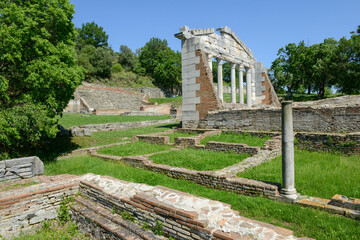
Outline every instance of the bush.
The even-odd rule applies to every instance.
[[[0,109],[0,153],[0,159],[3,159],[11,157],[18,157],[19,152],[25,153],[30,151],[35,148],[40,146],[47,140],[56,136],[57,130],[55,123],[57,121],[53,118],[48,117],[47,109],[41,105],[31,103],[27,103],[22,105],[13,107],[13,108]]]
[[[118,73],[123,71],[124,70],[121,64],[119,63],[117,63],[113,65],[111,69],[111,73]]]

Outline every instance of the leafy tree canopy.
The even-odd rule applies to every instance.
[[[48,0],[26,1],[15,0],[11,1],[0,1],[0,137],[0,153],[13,153],[20,148],[26,148],[34,146],[43,140],[55,136],[57,131],[54,122],[53,117],[64,109],[72,96],[75,89],[81,82],[83,78],[83,69],[77,66],[75,60],[75,46],[76,31],[71,21],[74,13],[74,6],[67,0]]]
[[[278,88],[286,87],[289,97],[293,90],[298,91],[307,87],[309,93],[313,90],[317,91],[319,98],[323,98],[325,93],[326,88],[336,87],[342,92],[348,94],[353,94],[360,93],[360,26],[358,26],[357,33],[353,32],[350,39],[343,38],[338,41],[332,38],[325,39],[322,43],[306,46],[302,40],[299,44],[290,43],[278,51],[278,56],[273,62],[271,68],[274,74],[273,81],[277,83]]]
[[[109,78],[111,73],[112,63],[113,65],[114,56],[113,52],[110,48],[104,47],[99,47],[95,48],[95,47],[91,45],[86,45],[88,46],[83,47],[78,56],[78,64],[83,67],[86,71],[86,80],[91,81],[100,78]]]
[[[158,38],[151,38],[145,45],[143,48],[141,48],[138,54],[139,60],[140,65],[146,70],[146,73],[152,76],[154,73],[155,68],[162,62],[162,57],[165,55],[160,52],[167,50],[169,48],[166,39],[162,40]]]
[[[121,45],[120,47],[120,51],[118,55],[118,62],[122,65],[124,69],[128,71],[133,70],[136,64],[136,57],[135,55],[130,48],[125,45]]]
[[[88,23],[82,24],[82,27],[78,29],[77,44],[77,48],[80,49],[85,46],[87,45],[91,45],[97,48],[98,47],[107,47],[108,45],[108,36],[101,26],[99,26],[94,22],[90,22],[92,23]]]
[[[142,68],[150,76],[155,78],[154,84],[162,88],[166,88],[170,90],[174,90],[180,86],[181,82],[181,53],[176,53],[168,47],[168,44],[166,40],[161,40],[157,38],[151,38],[145,45],[145,46],[138,51],[138,58],[140,66],[135,66],[136,71],[141,71]]]

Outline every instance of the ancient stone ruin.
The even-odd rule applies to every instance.
[[[182,87],[183,99],[182,112],[183,127],[196,127],[199,120],[203,119],[209,111],[232,108],[244,104],[243,75],[243,70],[246,70],[246,107],[262,105],[279,105],[278,99],[276,94],[267,75],[267,71],[262,62],[257,62],[252,52],[236,35],[229,27],[224,27],[217,29],[221,35],[215,33],[214,28],[202,29],[190,29],[186,26],[180,27],[180,32],[174,35],[181,40],[182,48]],[[223,61],[231,62],[231,104],[225,104],[223,98],[223,84],[222,67]],[[213,86],[212,65],[213,58],[216,58],[218,65],[217,93]],[[236,99],[236,90],[235,75],[236,68],[239,72],[239,100]]]

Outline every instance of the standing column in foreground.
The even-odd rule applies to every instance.
[[[295,188],[294,157],[294,143],[293,128],[292,105],[292,101],[283,101],[282,104],[282,184],[281,195],[287,198],[296,199],[298,195]]]

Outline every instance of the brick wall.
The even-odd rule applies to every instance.
[[[24,231],[28,230],[36,226],[43,221],[47,219],[53,219],[57,217],[57,210],[63,197],[69,195],[74,195],[78,190],[78,181],[76,177],[68,176],[69,175],[61,176],[61,175],[53,181],[47,183],[43,183],[19,189],[0,192],[0,235],[4,237],[10,236],[14,234],[19,234],[20,229]]]
[[[221,107],[219,101],[216,96],[212,83],[212,74],[204,59],[205,58],[204,53],[200,50],[196,50],[195,55],[200,58],[200,63],[196,64],[196,70],[200,70],[200,76],[196,78],[196,83],[200,83],[200,88],[196,93],[196,97],[200,97],[200,103],[196,104],[196,109],[199,113],[199,119],[203,119],[206,115],[208,111],[217,110]]]
[[[267,236],[282,239],[297,239],[292,235],[292,231],[246,218],[240,216],[238,212],[231,209],[230,205],[215,201],[195,196],[161,186],[150,186],[143,184],[131,183],[108,177],[89,174],[84,176],[80,184],[80,190],[83,197],[95,202],[101,206],[113,212],[121,212],[125,211],[141,224],[147,223],[152,228],[159,220],[163,225],[162,231],[166,237],[172,237],[176,239],[199,239],[230,240],[261,238],[261,236]],[[114,219],[118,215],[112,214],[108,219]]]

